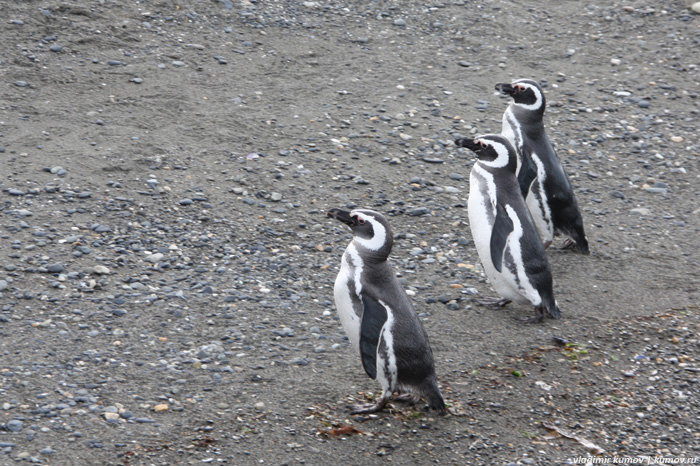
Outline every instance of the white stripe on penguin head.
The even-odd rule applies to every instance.
[[[478,162],[483,165],[493,168],[502,168],[508,165],[510,157],[508,149],[504,144],[482,136],[474,140],[475,143],[480,143],[492,147],[496,152],[498,154],[496,159],[489,161],[479,159]]]
[[[364,214],[359,211],[353,211],[349,214],[352,216],[357,216],[358,220],[363,220],[370,223],[373,229],[373,238],[368,239],[355,236],[354,241],[365,248],[372,251],[376,251],[380,249],[385,245],[386,237],[386,229],[380,222],[370,215]]]
[[[536,101],[532,104],[527,104],[512,102],[512,104],[521,108],[532,111],[539,110],[542,106],[543,102],[543,98],[541,90],[536,86],[530,83],[525,80],[519,80],[512,83],[513,86],[520,86],[525,88],[530,89],[535,93]]]

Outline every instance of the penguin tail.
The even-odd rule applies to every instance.
[[[590,252],[588,242],[586,238],[582,235],[576,242],[576,247],[579,252],[586,255],[590,254]]]
[[[562,314],[555,300],[551,299],[549,303],[546,303],[545,308],[548,317],[555,319],[558,319],[562,317]]]
[[[444,415],[448,412],[443,398],[437,384],[436,378],[433,376],[422,385],[421,389],[422,395],[428,402],[429,409],[434,410],[440,415]]]

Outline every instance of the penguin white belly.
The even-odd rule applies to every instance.
[[[490,243],[493,226],[495,219],[495,202],[496,188],[492,176],[475,165],[470,175],[470,191],[468,201],[468,216],[474,242],[485,273],[491,285],[502,297],[518,302],[523,300],[512,276],[506,269],[502,269],[505,274],[498,271],[495,267],[491,259]]]
[[[520,247],[519,243],[522,232],[521,222],[516,217],[517,229],[509,237],[504,249],[504,264],[499,272],[495,267],[491,259],[491,236],[495,219],[495,208],[491,196],[495,199],[495,192],[496,188],[492,176],[475,165],[470,176],[470,192],[468,202],[468,213],[473,239],[485,273],[491,285],[499,295],[514,302],[522,304],[539,300],[539,294],[533,296],[529,289],[524,289],[522,281],[526,280],[525,288],[531,288],[529,281],[524,274],[524,269],[516,265],[523,262],[520,256]],[[507,258],[515,267],[517,275],[512,273],[505,264]]]
[[[348,256],[352,259],[353,254],[358,254],[351,243],[343,256],[341,262],[341,267],[336,279],[334,286],[334,297],[337,311],[341,324],[355,351],[359,353],[359,347],[361,316],[358,316],[354,309],[361,309],[361,302],[358,294],[361,286],[359,278],[362,270],[361,267],[356,267],[347,260]]]
[[[544,165],[538,156],[533,152],[531,157],[537,168],[537,179],[533,181],[527,193],[526,204],[530,212],[536,229],[540,237],[544,243],[551,243],[553,239],[554,231],[550,208],[547,201],[547,194],[544,187],[544,182],[546,177],[546,173]]]

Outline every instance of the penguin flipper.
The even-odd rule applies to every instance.
[[[533,181],[537,179],[537,168],[531,157],[529,150],[522,146],[521,151],[521,165],[520,170],[517,175],[518,182],[520,186],[523,197],[526,199],[528,192],[531,188]]]
[[[513,223],[505,209],[501,204],[498,204],[496,208],[496,214],[490,240],[490,250],[492,263],[498,272],[502,272],[502,263],[506,244],[509,236],[514,228]]]
[[[382,329],[387,319],[387,309],[379,302],[365,293],[361,293],[363,308],[360,331],[360,341],[359,345],[363,367],[370,378],[376,379],[376,365],[377,349]]]

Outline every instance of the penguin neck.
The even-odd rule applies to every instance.
[[[364,263],[379,264],[387,261],[392,248],[392,243],[386,243],[377,249],[370,249],[365,246],[355,238],[353,244],[361,259]]]
[[[517,104],[512,103],[510,106],[511,108],[511,112],[518,122],[523,132],[537,132],[542,131],[544,127],[543,123],[544,107],[534,110],[525,109]]]

